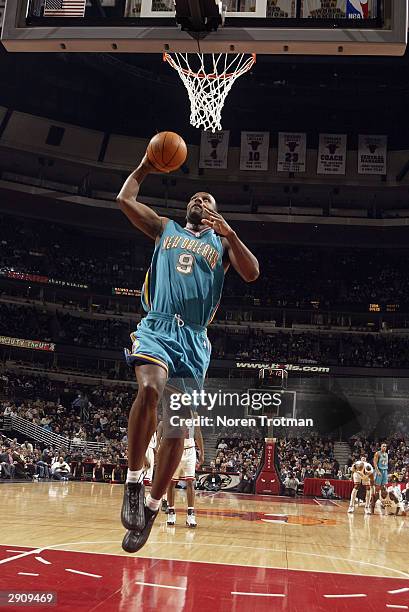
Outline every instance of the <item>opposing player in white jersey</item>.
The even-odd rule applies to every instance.
[[[152,436],[145,454],[145,461],[144,468],[145,466],[144,485],[152,485],[152,480],[155,458],[155,453],[157,445],[157,434],[155,431]]]
[[[386,486],[382,485],[379,493],[379,497],[376,503],[376,509],[381,512],[384,511],[384,513],[388,515],[401,516],[406,516],[407,514],[405,510],[403,502],[399,500],[396,494],[393,490],[388,490]]]
[[[176,524],[175,499],[175,487],[178,481],[181,480],[186,482],[187,508],[186,525],[190,528],[195,528],[197,525],[194,509],[195,491],[194,486],[195,480],[196,464],[202,465],[204,458],[204,450],[202,433],[199,426],[193,426],[185,429],[187,429],[184,441],[184,449],[181,460],[173,476],[167,491],[168,510],[167,525],[172,526]],[[199,451],[199,456],[198,461],[196,454],[196,445]]]
[[[365,487],[366,491],[365,504],[365,508],[364,510],[365,514],[372,514],[371,501],[374,485],[374,468],[366,461],[366,457],[362,456],[360,460],[355,462],[352,467],[352,477],[354,485],[351,493],[350,504],[348,509],[348,513],[353,513],[355,509],[355,504],[358,491],[361,484]]]

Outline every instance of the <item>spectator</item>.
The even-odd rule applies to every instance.
[[[15,462],[13,458],[12,451],[9,447],[7,450],[4,446],[0,455],[1,477],[5,479],[13,479],[15,476]]]
[[[61,455],[56,462],[55,460],[51,467],[52,477],[57,480],[68,481],[71,471],[70,467],[67,462],[66,463],[64,459]]]
[[[297,495],[298,488],[300,484],[299,480],[295,477],[293,473],[290,473],[284,481],[283,483],[284,487],[284,495],[286,495],[292,497],[296,497]]]

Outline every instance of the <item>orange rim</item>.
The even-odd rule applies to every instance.
[[[240,76],[252,68],[252,67],[256,62],[256,53],[250,53],[252,59],[247,60],[246,64],[237,71],[219,75],[214,73],[208,74],[199,72],[198,74],[191,70],[183,68],[177,65],[175,61],[169,53],[165,52],[163,54],[163,61],[167,62],[173,68],[179,72],[182,72],[185,76],[190,76],[201,79],[207,78],[210,79],[223,79],[227,80],[236,77],[236,78]]]

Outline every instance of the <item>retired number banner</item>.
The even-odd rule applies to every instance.
[[[320,134],[318,155],[317,172],[319,174],[332,174],[345,175],[346,167],[347,139],[347,135],[343,134]]]
[[[214,132],[202,131],[201,137],[199,168],[227,169],[229,138],[229,131],[222,131]]]
[[[278,18],[296,18],[296,0],[278,0],[278,1],[270,3],[268,17],[277,19]]]
[[[277,168],[279,172],[305,172],[306,168],[306,133],[286,133],[280,132],[278,142],[278,159]]]
[[[361,174],[371,175],[375,174],[382,175],[386,175],[387,171],[387,135],[359,135],[358,154],[358,173]]]
[[[249,170],[266,171],[268,168],[269,140],[269,132],[241,132],[241,139],[240,164],[240,170]]]

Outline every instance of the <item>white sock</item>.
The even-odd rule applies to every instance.
[[[156,512],[159,508],[161,502],[160,498],[159,500],[152,498],[150,494],[148,494],[146,501],[146,506],[151,510]]]
[[[370,506],[371,497],[371,493],[370,490],[367,490],[366,494],[366,498],[365,503],[366,508],[369,508]]]
[[[350,506],[354,507],[357,494],[357,489],[353,488],[352,492],[351,493]]]
[[[143,469],[137,470],[130,470],[128,467],[126,482],[129,483],[136,483],[140,482],[142,474],[143,474]]]

